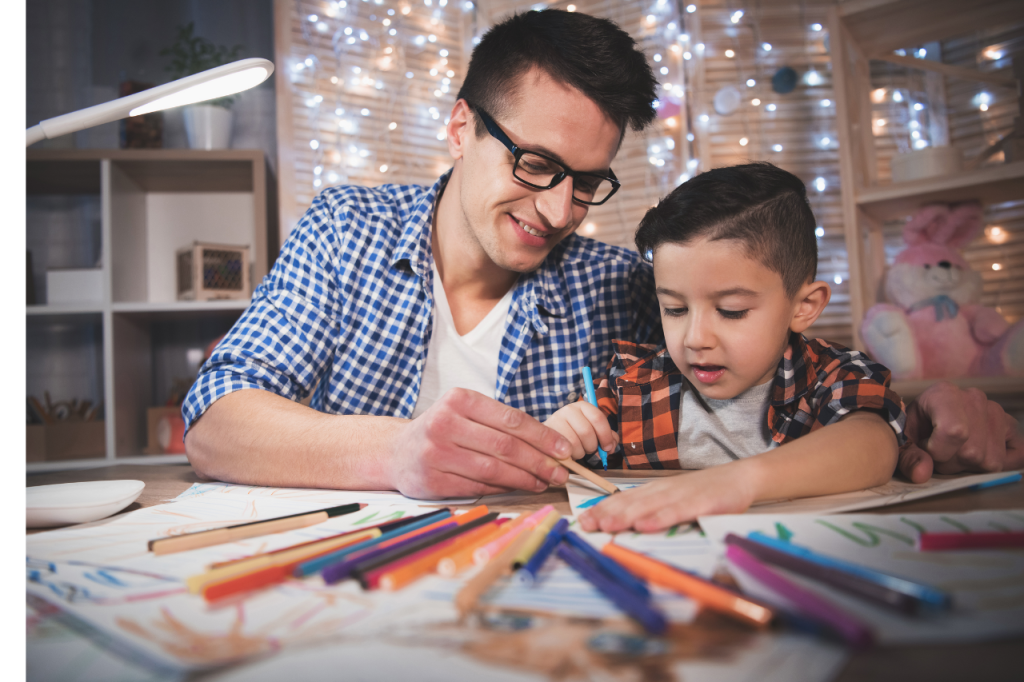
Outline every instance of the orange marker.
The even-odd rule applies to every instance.
[[[487,534],[478,538],[473,542],[459,549],[453,549],[445,556],[439,560],[437,568],[438,573],[446,577],[451,577],[474,564],[473,556],[476,549],[492,541],[507,531],[512,525],[512,521],[506,518],[496,520],[494,527],[490,528]]]
[[[456,537],[433,548],[427,553],[399,566],[382,567],[383,572],[378,575],[369,574],[366,578],[372,588],[375,584],[385,590],[396,590],[401,588],[428,573],[435,571],[441,558],[460,549],[471,545],[478,546],[480,538],[489,536],[494,528],[498,527],[496,521],[474,529],[462,536]]]
[[[650,582],[672,590],[697,601],[702,605],[756,627],[762,628],[768,625],[774,615],[771,610],[755,602],[748,600],[733,592],[645,555],[609,542],[602,548],[602,553],[618,562],[633,574]]]

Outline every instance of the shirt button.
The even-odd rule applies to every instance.
[[[578,398],[578,394],[575,392],[570,392],[567,397],[567,400],[571,402],[572,401],[576,401]]]
[[[636,443],[632,443],[631,445],[633,449],[636,449],[637,445]]]

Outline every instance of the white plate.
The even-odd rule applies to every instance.
[[[146,485],[140,480],[114,480],[71,483],[28,487],[26,491],[26,524],[29,528],[57,526],[95,521],[111,515],[125,508],[137,499]]]

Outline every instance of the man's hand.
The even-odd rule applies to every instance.
[[[991,472],[1024,467],[1024,437],[1018,429],[1016,419],[1006,414],[1000,405],[988,400],[983,392],[975,388],[961,389],[948,382],[940,382],[931,386],[907,407],[906,435],[913,445],[906,448],[899,458],[899,471],[914,483],[926,482],[933,473],[950,474],[965,472]]]
[[[550,461],[544,455],[562,459],[570,457],[572,449],[568,440],[525,413],[467,389],[453,389],[445,394],[427,411],[398,430],[392,442],[389,460],[384,464],[396,489],[410,497],[421,499],[485,495],[514,489],[541,492],[550,484],[563,485],[568,477],[567,469]]]

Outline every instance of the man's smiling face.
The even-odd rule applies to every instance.
[[[574,232],[586,216],[589,207],[572,200],[572,178],[567,178],[553,188],[540,190],[527,186],[513,177],[514,157],[499,141],[487,133],[477,137],[474,130],[475,117],[467,111],[468,131],[463,134],[464,143],[455,154],[461,203],[461,233],[481,254],[503,270],[522,273],[537,269],[556,244]],[[490,112],[498,125],[518,147],[556,159],[573,170],[606,174],[619,147],[620,129],[591,100],[577,90],[557,82],[541,69],[535,67],[521,78],[512,104],[505,113]]]

